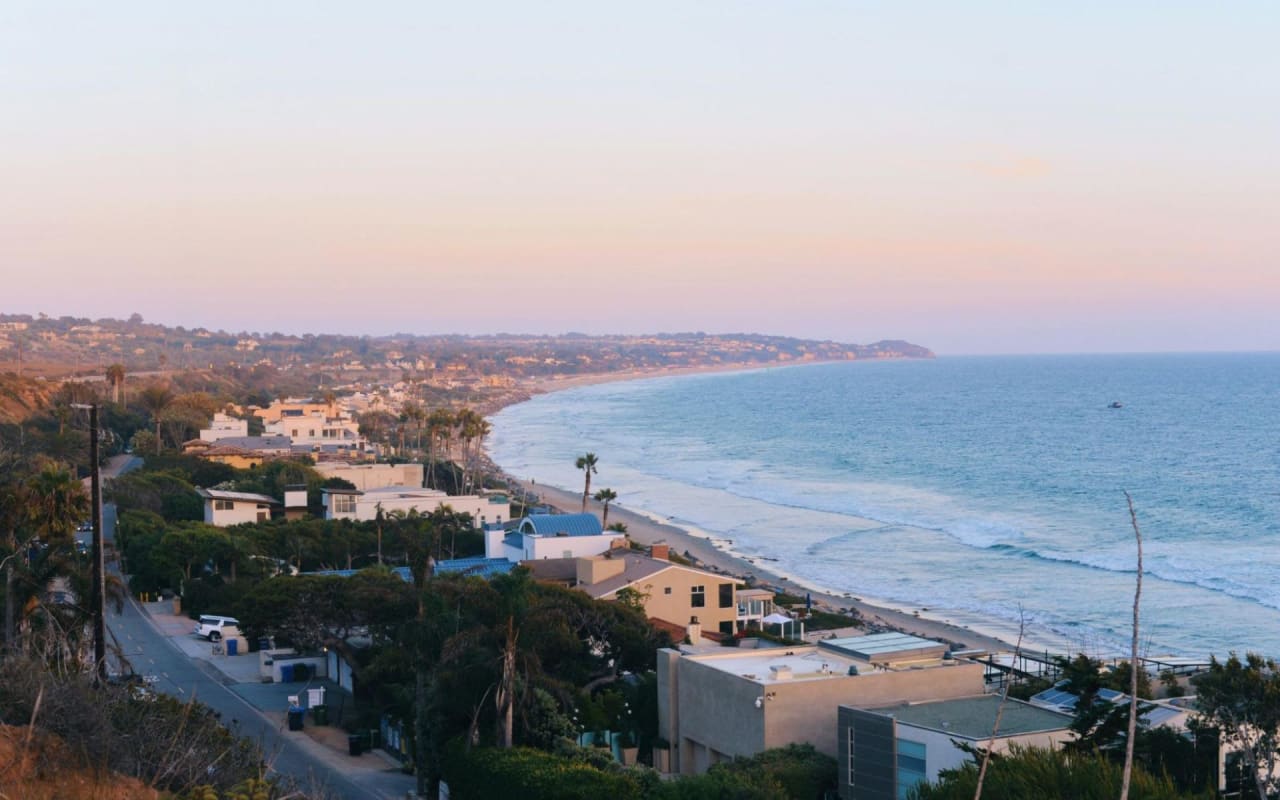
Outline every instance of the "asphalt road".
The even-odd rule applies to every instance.
[[[324,787],[330,796],[359,800],[370,798],[404,798],[405,777],[391,773],[363,775],[358,785],[339,769],[305,751],[246,701],[222,683],[223,677],[211,664],[187,657],[166,637],[160,633],[131,596],[119,614],[110,608],[107,618],[109,632],[135,673],[147,676],[154,690],[185,700],[194,697],[220,714],[223,722],[236,734],[252,739],[259,744],[274,772],[294,778],[303,787]],[[103,538],[113,542],[116,520],[115,504],[105,504],[103,512]]]

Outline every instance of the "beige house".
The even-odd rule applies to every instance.
[[[739,616],[734,578],[673,563],[667,559],[668,552],[665,546],[656,546],[652,557],[621,548],[595,556],[575,559],[574,586],[597,599],[616,600],[620,591],[629,590],[642,604],[648,617],[670,623],[683,628],[695,620],[705,630],[733,634]]]
[[[424,483],[424,466],[419,463],[385,464],[353,464],[345,462],[336,461],[315,464],[314,469],[325,478],[338,478],[348,481],[358,490],[365,491],[389,487],[399,487],[422,488]]]
[[[722,760],[753,755],[766,749],[807,742],[823,753],[837,757],[837,718],[839,706],[866,708],[901,703],[974,696],[984,692],[984,667],[978,663],[950,659],[947,645],[904,634],[890,633],[821,641],[818,645],[757,649],[693,646],[658,651],[659,735],[670,741],[669,771],[697,775]]]

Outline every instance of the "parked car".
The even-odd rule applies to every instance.
[[[212,641],[219,641],[227,634],[233,635],[238,633],[238,620],[231,617],[207,615],[201,615],[192,633]]]

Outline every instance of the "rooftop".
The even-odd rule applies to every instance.
[[[856,668],[858,674],[867,674],[878,670],[865,661],[822,650],[812,646],[796,646],[733,651],[721,654],[727,648],[720,648],[721,652],[688,656],[704,665],[763,685],[810,680],[828,680],[849,677],[850,666]]]
[[[437,574],[444,574],[459,573],[487,578],[499,574],[509,573],[517,564],[502,558],[472,557],[438,561],[435,570]]]
[[[579,588],[597,599],[611,594],[625,587],[643,580],[669,569],[676,569],[706,576],[709,582],[718,582],[724,579],[717,575],[693,568],[685,567],[663,559],[657,559],[640,554],[626,551],[611,551],[610,555],[612,559],[624,562],[623,572],[590,585],[581,585]],[[597,556],[603,558],[608,556]]]
[[[259,494],[200,488],[196,492],[207,499],[262,503],[279,505],[279,501],[271,497]]]
[[[603,533],[599,518],[590,513],[578,513],[580,514],[530,515],[521,520],[520,527],[521,532],[544,536],[566,535],[571,536],[597,536]]]
[[[902,723],[973,740],[990,738],[997,713],[1001,713],[999,734],[1004,737],[1068,729],[1073,719],[1070,715],[1035,706],[1015,699],[1008,699],[1003,712],[999,712],[1001,697],[993,694],[964,698],[890,706],[868,710],[890,716]]]
[[[818,642],[821,647],[875,663],[891,663],[905,661],[932,660],[940,658],[949,651],[949,646],[943,643],[903,633],[892,632],[834,639],[825,639]]]

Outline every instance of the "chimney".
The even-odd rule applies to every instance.
[[[697,645],[701,644],[701,626],[697,616],[691,616],[687,629],[687,636],[691,645]]]
[[[669,544],[653,544],[651,548],[650,556],[655,559],[664,560],[669,560]]]

